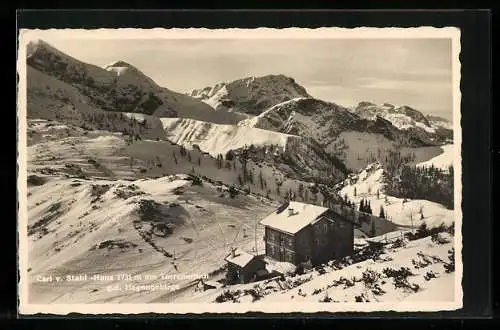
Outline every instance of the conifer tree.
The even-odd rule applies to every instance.
[[[381,217],[379,218],[385,219],[385,214],[383,206],[381,204],[380,209],[379,217]]]

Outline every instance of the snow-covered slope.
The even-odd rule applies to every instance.
[[[294,79],[283,75],[268,75],[260,77],[251,77],[240,79],[227,83],[220,83],[212,87],[208,87],[191,91],[188,95],[202,100],[217,110],[227,109],[250,114],[259,114],[269,107],[287,100],[299,97],[311,97],[304,88],[295,82]]]
[[[454,246],[454,236],[441,232],[436,240],[429,237],[411,241],[403,240],[385,245],[377,252],[361,249],[347,263],[331,262],[319,269],[307,271],[302,275],[279,277],[254,283],[233,285],[228,287],[211,289],[201,292],[190,291],[179,297],[179,302],[192,303],[196,302],[241,303],[253,303],[257,306],[262,303],[287,304],[287,310],[300,308],[298,304],[330,303],[332,307],[324,305],[325,310],[347,310],[359,311],[359,307],[354,304],[370,305],[370,310],[384,308],[408,310],[409,302],[434,303],[447,303],[452,306],[460,289],[455,285],[456,281]],[[314,307],[319,310],[323,307]]]
[[[417,200],[397,198],[386,194],[384,181],[385,171],[379,163],[375,163],[370,165],[365,169],[356,174],[352,174],[343,183],[338,186],[339,193],[342,197],[347,196],[348,200],[353,201],[358,207],[362,199],[369,201],[374,215],[378,215],[382,206],[387,219],[399,226],[418,228],[423,222],[430,228],[438,226],[442,224],[448,226],[454,223],[455,216],[455,212],[444,207],[443,205],[425,200]]]
[[[317,191],[313,192],[311,186],[301,178],[314,169],[329,168],[328,157],[323,155],[324,160],[312,156],[321,155],[313,151],[304,150],[304,144],[298,143],[291,147],[304,157],[300,158],[282,152],[279,148],[273,148],[246,150],[250,155],[268,150],[272,159],[266,161],[259,157],[249,157],[246,166],[247,180],[242,180],[245,165],[236,157],[231,160],[218,160],[207,153],[197,149],[184,148],[184,153],[181,146],[172,142],[152,139],[139,139],[118,133],[87,130],[55,121],[37,120],[30,120],[28,122],[28,170],[35,174],[74,175],[92,178],[119,179],[123,180],[158,177],[177,174],[195,174],[226,186],[234,185],[243,192],[248,191],[280,201],[286,193],[302,191],[303,196],[301,200],[321,205],[326,197]],[[144,115],[128,114],[137,119],[138,125],[142,126]],[[286,156],[295,162],[287,166],[282,159]],[[330,170],[328,178],[335,178],[334,173]],[[329,188],[325,191],[333,195],[333,190]],[[146,121],[145,126],[151,125]]]
[[[455,158],[455,148],[453,144],[447,144],[449,145],[444,145],[440,147],[442,153],[426,161],[415,164],[418,166],[431,166],[437,167],[443,169],[447,169],[451,165],[453,165]]]
[[[290,290],[283,294],[275,293],[263,298],[262,302],[319,302],[327,297],[331,298],[331,302],[356,302],[356,297],[363,302],[390,302],[396,304],[400,301],[410,299],[426,299],[430,302],[441,301],[453,301],[455,297],[455,273],[446,273],[443,265],[449,261],[448,252],[453,246],[453,238],[448,235],[443,235],[448,241],[444,244],[436,244],[431,241],[430,237],[408,243],[404,248],[397,248],[392,251],[387,251],[378,259],[365,261],[334,271],[328,272],[323,275],[312,274],[312,279]],[[408,287],[396,287],[392,278],[388,277],[382,270],[389,269],[399,270],[406,266],[411,273],[408,277]],[[418,268],[411,261],[420,262],[429,261],[429,265]],[[438,284],[442,285],[439,292],[431,292]],[[425,278],[430,273],[436,275],[435,279],[431,277]],[[352,282],[346,285],[342,278]]]
[[[285,150],[289,139],[301,139],[296,136],[257,128],[248,126],[228,125],[216,124],[210,122],[179,118],[162,118],[161,120],[169,140],[191,149],[195,143],[200,149],[214,156],[221,154],[225,155],[230,150],[236,150],[252,144],[257,147],[268,146],[273,145],[278,146]]]
[[[248,157],[258,163],[271,164],[285,174],[295,178],[323,182],[328,179],[336,183],[343,179],[347,170],[340,160],[327,153],[312,139],[258,128],[247,125],[222,125],[188,119],[161,118],[168,139],[189,149],[199,149],[215,157],[220,155],[225,156],[228,151],[235,151],[237,155],[244,151],[248,151]]]
[[[216,279],[221,276],[216,272],[224,265],[224,258],[231,246],[235,244],[249,251],[255,247],[255,235],[263,236],[262,228],[257,226],[256,221],[277,206],[250,196],[240,196],[236,199],[216,198],[217,190],[214,185],[193,186],[182,176],[171,176],[154,179],[131,181],[88,180],[68,179],[48,176],[44,185],[30,187],[28,200],[29,230],[29,273],[32,279],[42,276],[61,276],[64,280],[56,285],[34,280],[30,283],[30,303],[85,303],[126,302],[143,303],[150,302],[159,297],[189,288],[196,278],[174,278],[180,275],[201,275]],[[125,285],[152,285],[161,283],[172,288],[168,290],[126,290]],[[87,278],[74,281],[66,280],[66,276],[84,274]],[[92,275],[113,277],[109,280],[91,280]],[[135,280],[118,277],[125,274],[137,276]],[[262,240],[258,239],[258,249],[262,250]],[[171,277],[161,280],[162,275]]]
[[[159,117],[183,117],[225,123],[236,123],[246,116],[230,113],[218,113],[211,107],[205,103],[186,95],[158,86],[154,81],[132,65],[122,61],[117,61],[102,68],[90,64],[84,63],[65,54],[43,41],[29,43],[27,53],[27,66],[54,78],[59,81],[69,84],[79,93],[86,97],[87,101],[92,107],[110,111],[131,112],[136,112]],[[31,74],[35,70],[28,70],[28,82],[32,79]],[[66,97],[63,91],[60,97]],[[43,83],[50,84],[44,80]],[[54,96],[48,94],[49,98]]]

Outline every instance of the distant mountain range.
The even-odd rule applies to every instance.
[[[132,113],[148,116],[155,129],[153,136],[165,139],[168,134],[157,129],[167,124],[159,122],[159,118],[179,118],[193,120],[180,127],[168,122],[168,129],[175,132],[175,140],[185,145],[200,144],[200,137],[208,142],[200,145],[213,146],[204,151],[214,153],[224,142],[224,150],[241,148],[241,143],[261,145],[272,144],[276,141],[289,141],[288,136],[281,139],[272,134],[270,142],[256,136],[258,131],[246,129],[253,128],[296,136],[334,154],[344,161],[349,168],[358,169],[370,162],[363,155],[379,153],[383,150],[404,147],[409,148],[440,145],[452,141],[453,133],[450,122],[435,116],[426,116],[419,111],[408,106],[397,107],[387,103],[380,105],[361,101],[354,109],[314,98],[292,78],[284,75],[268,75],[260,77],[250,77],[199,89],[184,94],[162,87],[132,65],[123,61],[117,61],[101,67],[82,62],[58,50],[44,41],[37,41],[29,44],[27,50],[28,116],[35,118],[77,118],[82,122],[82,113]],[[234,125],[230,128],[211,129],[212,125]],[[205,132],[217,132],[216,137],[208,136]],[[238,135],[238,142],[230,137]],[[144,125],[142,131],[150,129]]]

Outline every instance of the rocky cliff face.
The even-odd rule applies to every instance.
[[[195,90],[187,94],[203,101],[211,106],[216,110],[227,109],[253,115],[258,115],[268,108],[272,106],[291,99],[299,97],[311,97],[307,92],[304,87],[296,83],[294,79],[283,75],[268,75],[260,77],[249,77],[233,81],[229,83],[220,83],[212,87],[207,87]]]

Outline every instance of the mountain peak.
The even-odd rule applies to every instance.
[[[305,88],[297,83],[294,79],[283,74],[269,74],[262,76],[253,76],[242,78],[226,83],[221,83],[213,86],[191,91],[188,95],[195,97],[210,105],[215,109],[230,109],[253,115],[257,115],[269,108],[277,104],[296,98],[313,98],[307,92]]]
[[[126,62],[121,60],[118,60],[104,66],[104,69],[106,69],[114,67],[121,67],[134,68],[133,66]]]
[[[27,57],[29,57],[36,53],[36,52],[41,51],[47,52],[59,55],[59,56],[63,56],[67,57],[69,56],[63,53],[53,46],[45,41],[41,39],[31,40],[27,45]]]

